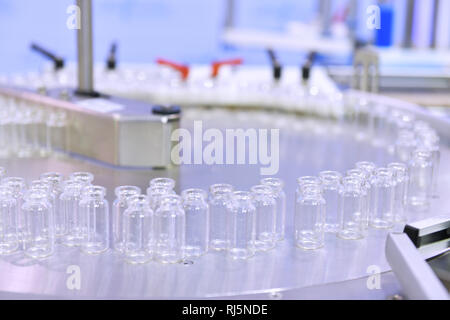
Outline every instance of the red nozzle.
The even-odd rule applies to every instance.
[[[160,65],[164,65],[169,67],[179,72],[181,75],[182,80],[184,81],[188,78],[189,72],[189,68],[188,66],[179,64],[168,60],[162,59],[157,59],[156,62]]]
[[[220,68],[225,65],[240,65],[243,63],[243,59],[239,58],[235,58],[237,59],[232,59],[220,61],[216,61],[212,63],[212,67],[211,78],[216,78],[218,75]]]

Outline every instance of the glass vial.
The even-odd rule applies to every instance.
[[[134,195],[128,198],[128,208],[123,212],[123,256],[125,261],[132,264],[141,264],[149,262],[152,258],[153,254],[153,213],[146,195]]]
[[[207,196],[206,192],[200,189],[187,189],[182,192],[182,203],[185,214],[186,226],[185,245],[184,252],[186,257],[198,257],[206,253],[208,249],[209,239],[209,206],[207,202]]]
[[[318,174],[321,181],[322,193],[324,199],[326,204],[325,209],[325,219],[324,232],[335,233],[339,230],[338,213],[338,203],[340,187],[340,183],[342,176],[339,172],[333,171],[325,171]]]
[[[62,193],[62,189],[63,175],[59,173],[55,172],[48,172],[40,175],[40,179],[46,183],[47,183],[50,188],[51,197],[53,200],[52,206],[54,211],[55,237],[59,238],[63,236],[66,232],[65,228],[67,224],[66,225],[65,217],[62,213],[60,202],[60,197]]]
[[[81,182],[73,180],[68,180],[63,183],[63,191],[60,197],[60,215],[64,216],[65,226],[65,233],[62,239],[62,244],[69,247],[80,246],[83,239],[83,231],[82,218],[79,204],[81,197],[82,190],[84,186]]]
[[[365,229],[367,229],[369,225],[369,218],[371,210],[370,205],[370,200],[371,188],[370,177],[367,172],[360,169],[352,169],[347,171],[347,177],[351,177],[359,180],[361,188],[362,198],[361,218],[363,221]]]
[[[168,188],[164,186],[155,186],[157,185],[147,188],[147,195],[149,199],[150,204],[153,211],[156,212],[161,202],[162,197],[166,195],[173,194],[175,194],[173,190]]]
[[[232,186],[228,184],[216,184],[211,186],[210,187],[209,198],[208,202],[210,210],[210,249],[219,251],[222,250],[227,250],[229,246],[228,235],[229,224],[228,215],[228,207],[230,203],[232,194],[234,190]]]
[[[325,206],[325,201],[322,196],[320,185],[310,185],[299,192],[295,205],[295,215],[294,219],[295,245],[300,248],[306,250],[314,250],[323,247],[324,243]]]
[[[175,188],[175,180],[174,180],[170,178],[155,178],[151,180],[150,181],[149,185],[150,187],[155,186],[164,187],[169,189],[172,190]]]
[[[412,157],[408,164],[409,179],[408,190],[408,203],[413,209],[420,210],[424,210],[428,209],[430,202],[433,178],[433,169],[432,154],[426,150],[419,149],[414,152]]]
[[[54,250],[54,232],[53,211],[50,203],[48,193],[40,189],[33,190],[30,190],[25,197],[25,201],[22,207],[22,210],[26,224],[25,223],[24,240],[24,253],[31,258],[39,259],[47,257],[53,254]]]
[[[273,249],[276,244],[276,208],[277,210],[274,194],[271,187],[262,185],[252,186],[251,190],[253,201],[256,210],[255,233],[255,250],[260,251],[267,251]]]
[[[388,169],[391,170],[394,180],[394,209],[394,222],[399,223],[403,223],[407,221],[405,207],[407,191],[408,183],[409,179],[408,174],[408,170],[406,165],[402,163],[391,163],[388,165]]]
[[[422,149],[427,151],[431,153],[431,159],[433,167],[432,186],[432,198],[439,198],[438,191],[438,182],[439,174],[440,160],[441,156],[439,144],[439,138],[436,134],[428,133],[426,134],[422,133],[421,142],[419,145],[418,149]]]
[[[86,172],[75,172],[71,174],[69,178],[70,180],[74,180],[80,182],[86,186],[91,186],[94,179],[94,175],[92,173]]]
[[[280,241],[284,240],[285,234],[285,227],[286,205],[286,195],[283,189],[284,185],[283,180],[276,178],[266,178],[261,180],[261,185],[266,185],[272,188],[276,202],[276,241]]]
[[[374,175],[376,169],[376,165],[372,162],[364,161],[360,161],[362,162],[357,162],[355,166],[356,168],[361,170],[364,171],[369,179]]]
[[[9,158],[13,151],[14,144],[12,143],[13,139],[13,129],[15,126],[13,122],[12,116],[9,114],[8,110],[0,110],[0,158],[2,159]]]
[[[230,224],[228,240],[230,241],[229,246],[228,255],[233,259],[247,259],[254,255],[255,251],[256,229],[255,230],[256,214],[256,209],[253,203],[251,193],[247,192],[238,191],[233,193],[231,202],[229,208]]]
[[[365,225],[363,209],[363,199],[364,195],[362,191],[361,181],[358,177],[349,176],[342,179],[342,185],[339,194],[338,213],[339,211],[339,229],[337,236],[346,240],[356,240],[364,238],[365,234]]]
[[[116,198],[113,203],[112,208],[112,220],[113,242],[113,249],[118,252],[122,252],[123,248],[124,241],[123,236],[123,214],[128,207],[128,199],[134,196],[142,194],[140,188],[135,186],[120,186],[115,188],[115,192]]]
[[[105,198],[106,192],[106,188],[99,186],[89,186],[84,188],[80,202],[80,207],[83,227],[86,231],[82,230],[84,235],[81,247],[82,251],[89,254],[99,254],[108,250],[109,246],[109,207],[108,202]]]
[[[391,170],[384,168],[378,168],[371,180],[371,194],[370,198],[372,211],[369,221],[370,226],[383,229],[392,228],[394,224],[394,185],[395,181],[392,174]]]
[[[181,198],[177,195],[166,195],[162,197],[160,206],[155,213],[154,219],[155,229],[155,240],[154,255],[156,260],[162,263],[176,263],[181,262],[184,258],[185,234],[185,214],[181,202]]]
[[[6,186],[0,186],[0,255],[5,255],[13,253],[19,249],[19,235],[17,225],[17,202],[13,196],[13,190]]]
[[[17,224],[19,236],[19,240],[22,241],[26,226],[25,217],[22,211],[22,206],[24,202],[24,199],[26,191],[26,187],[25,180],[20,177],[7,177],[2,180],[2,185],[11,188],[13,193],[13,197],[16,201],[16,210]]]
[[[397,140],[395,142],[395,154],[398,160],[404,162],[408,162],[411,158],[413,152],[417,146],[417,143],[414,132],[409,130],[401,130],[398,134]]]
[[[66,151],[66,143],[67,117],[65,112],[60,112],[56,111],[54,112],[50,112],[46,122],[46,147],[48,151],[58,152],[62,152]]]

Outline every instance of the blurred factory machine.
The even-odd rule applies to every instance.
[[[54,202],[55,239],[48,258],[40,260],[35,250],[50,228],[28,219],[16,250],[7,251],[11,243],[5,209],[0,218],[0,298],[103,298],[124,299],[128,298],[353,299],[448,299],[449,277],[450,183],[450,119],[448,115],[450,80],[450,26],[445,13],[450,12],[450,1],[381,1],[377,2],[317,0],[317,16],[312,23],[289,22],[283,31],[269,31],[235,26],[237,0],[224,1],[224,25],[220,35],[223,46],[265,51],[268,64],[250,65],[238,54],[199,65],[159,58],[147,65],[120,61],[120,42],[112,43],[104,63],[94,63],[92,0],[78,0],[77,62],[69,62],[42,43],[30,43],[31,50],[47,59],[38,72],[6,74],[0,78],[0,166],[4,168],[0,198],[5,203],[12,185],[23,193],[18,216],[30,208],[49,172],[58,177],[61,190]],[[167,204],[181,194],[186,216],[182,240],[200,242],[200,227],[192,228],[186,205],[194,187],[210,193],[204,200],[209,203],[206,243],[203,254],[182,256],[175,263],[137,262],[136,229],[120,229],[115,218],[119,186],[136,186],[147,198],[136,198],[133,205],[156,197],[155,179],[162,177],[174,182],[166,197]],[[256,210],[256,244],[266,242],[258,199],[268,165],[279,180],[285,198],[276,207],[277,240],[266,249],[257,250],[244,259],[231,259],[239,248],[217,248],[215,229],[219,224],[215,188],[229,186],[235,191],[227,208],[234,214],[245,198],[244,190],[250,190],[254,203],[244,210]],[[86,236],[91,246],[98,245],[97,235],[106,229],[107,246],[97,252],[83,243],[79,248],[63,245],[69,223],[57,219],[60,204],[82,172],[100,188],[84,186],[106,202],[106,222],[97,217],[92,240],[90,230]],[[247,146],[242,161],[225,165],[215,150],[214,161],[204,158],[207,131],[217,139],[230,130],[256,130],[279,130],[279,142],[272,137],[265,151],[272,150],[270,162],[263,162],[262,152]],[[321,223],[328,227],[332,211],[340,211],[335,220],[336,231],[307,224],[305,204],[315,189],[314,183],[305,187],[301,182],[317,176],[321,180],[311,208],[323,203],[327,215]],[[75,290],[67,284],[67,266],[77,266],[82,274],[81,284]],[[375,28],[362,41],[356,16],[363,12]],[[346,198],[350,189],[353,197],[360,197],[360,210],[347,216]],[[393,16],[401,2],[405,9],[399,37],[394,31]],[[296,64],[284,64],[280,52],[299,53]],[[237,238],[243,221],[230,225],[222,228]],[[182,154],[175,152],[180,136],[190,141]],[[129,236],[124,249],[118,255],[116,237]],[[328,188],[330,171],[339,177],[337,189]],[[398,167],[406,169],[406,180],[396,175]],[[164,205],[151,203],[157,217]],[[162,254],[157,244],[154,254],[165,262]],[[245,136],[241,142],[250,144],[251,137]],[[250,160],[258,151],[259,162]],[[332,192],[341,200],[330,201]],[[381,18],[382,29],[375,27]]]

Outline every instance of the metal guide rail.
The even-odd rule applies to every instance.
[[[68,89],[55,90],[41,94],[21,89],[0,87],[0,96],[9,110],[3,111],[3,117],[21,122],[29,112],[29,122],[43,123],[45,125],[45,117],[50,118],[61,113],[64,120],[64,133],[56,133],[62,137],[47,137],[48,139],[57,138],[64,139],[59,146],[54,147],[59,150],[87,157],[110,165],[126,167],[165,167],[171,165],[169,153],[172,145],[170,138],[171,132],[178,127],[180,118],[179,109],[172,109],[105,95],[95,98],[84,97],[75,95]],[[45,114],[39,118],[32,116],[37,112]],[[40,145],[45,145],[46,141],[42,141]]]

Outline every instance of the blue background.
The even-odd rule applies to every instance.
[[[95,61],[104,61],[111,41],[119,42],[119,61],[143,63],[153,62],[157,56],[188,63],[207,63],[211,60],[237,56],[243,57],[246,63],[268,63],[266,55],[263,50],[225,47],[220,39],[225,17],[225,0],[93,0],[94,20]],[[0,73],[20,72],[38,69],[44,61],[42,57],[33,53],[29,49],[30,42],[35,41],[53,50],[69,61],[74,61],[76,56],[76,31],[66,28],[66,21],[69,16],[66,12],[68,6],[74,4],[74,0],[0,0]],[[236,0],[235,25],[239,27],[256,28],[267,30],[283,30],[287,22],[294,20],[308,22],[314,18],[319,1],[313,0]],[[364,25],[366,17],[365,8],[374,1],[358,0],[360,4],[357,28],[359,37],[370,37],[370,33]],[[405,0],[396,0],[394,5],[396,12],[395,17],[396,23],[394,40],[400,38],[402,18],[398,13],[404,11]],[[303,58],[297,53],[279,52],[282,63],[299,64]],[[347,3],[347,0],[334,0],[334,10]]]

